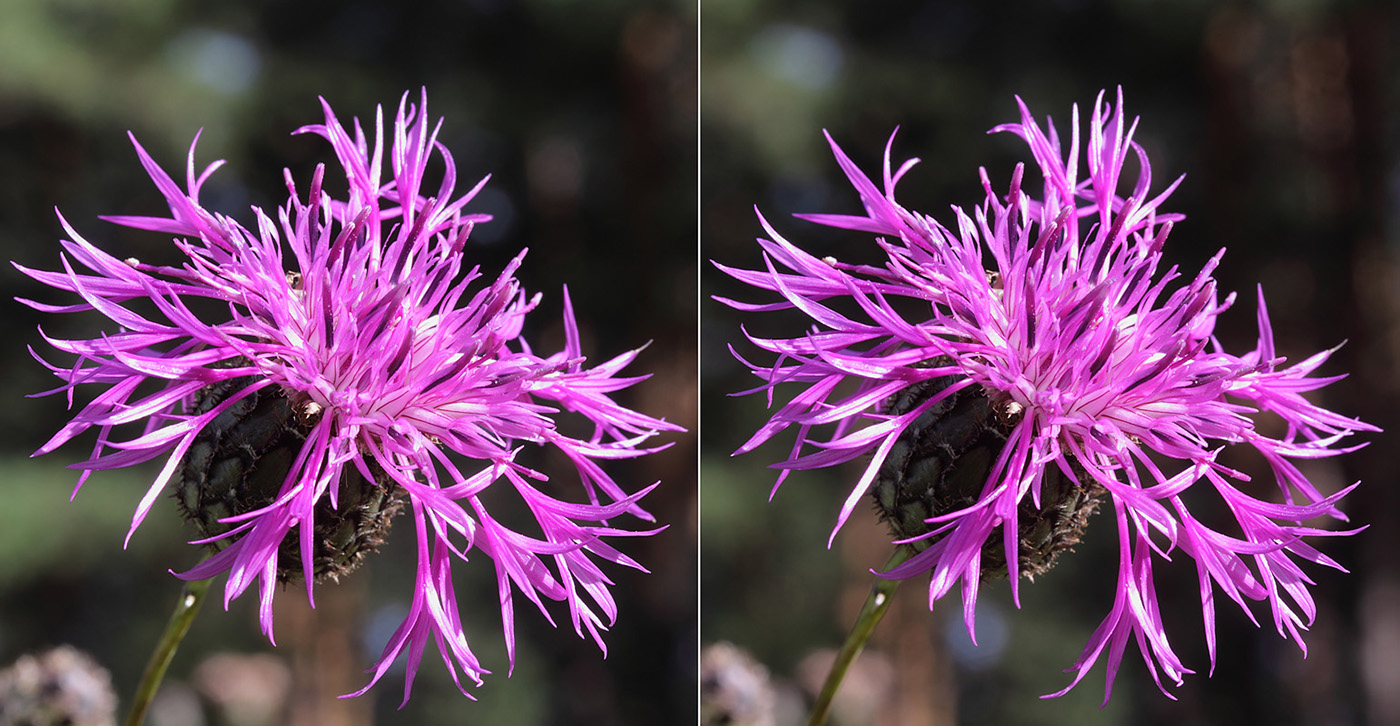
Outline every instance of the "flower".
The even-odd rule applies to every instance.
[[[617,614],[602,561],[646,571],[608,540],[656,533],[621,529],[608,521],[625,514],[655,521],[637,502],[657,485],[629,494],[603,470],[599,461],[637,457],[666,447],[644,448],[643,441],[679,427],[618,405],[609,395],[647,377],[618,377],[640,349],[587,368],[567,287],[563,297],[565,343],[562,351],[540,356],[520,337],[526,316],[542,298],[525,294],[514,276],[527,252],[523,249],[493,281],[463,264],[470,232],[490,216],[463,212],[487,179],[456,197],[457,168],[428,116],[426,90],[417,109],[403,97],[388,137],[378,108],[371,145],[358,121],[347,131],[322,99],[326,122],[298,129],[329,140],[348,183],[347,197],[333,200],[323,189],[325,165],[318,166],[303,198],[287,171],[288,202],[273,214],[254,208],[255,231],[200,205],[200,189],[221,161],[196,174],[192,143],[183,191],[132,137],[140,161],[170,206],[170,217],[106,217],[117,224],[173,235],[184,260],[171,266],[113,258],[84,239],[59,215],[67,234],[62,272],[19,269],[44,284],[79,295],[81,303],[63,306],[21,301],[46,313],[97,310],[121,329],[90,340],[45,340],[78,359],[70,366],[47,365],[70,400],[79,383],[105,388],[36,453],[45,454],[94,427],[99,439],[81,469],[78,488],[93,471],[126,467],[164,455],[165,464],[136,509],[128,539],[173,480],[182,505],[218,553],[179,576],[194,581],[226,573],[225,606],[258,581],[261,629],[273,639],[271,603],[275,581],[301,576],[312,602],[314,580],[343,573],[377,544],[389,519],[402,508],[411,513],[417,551],[416,585],[409,613],[385,647],[362,694],[383,676],[401,652],[409,652],[405,703],[427,642],[433,640],[463,694],[457,666],[479,686],[486,671],[468,646],[456,604],[450,566],[475,549],[494,563],[509,660],[514,665],[514,590],[552,620],[542,599],[567,602],[575,631],[598,642]],[[513,490],[532,514],[538,531],[515,531],[491,516],[480,496],[490,488]],[[548,448],[572,463],[577,475],[555,481],[515,460],[527,443]],[[212,324],[192,309],[201,299],[228,313]],[[427,185],[428,164],[444,170],[436,188]],[[218,488],[239,488],[234,501],[218,500]],[[140,425],[139,435],[120,439],[113,430]]]
[[[1341,377],[1312,377],[1333,351],[1324,351],[1290,367],[1276,354],[1261,288],[1257,347],[1241,356],[1225,353],[1212,335],[1216,318],[1235,301],[1218,297],[1212,274],[1224,249],[1188,281],[1162,263],[1162,248],[1178,216],[1159,209],[1181,179],[1153,196],[1149,160],[1124,118],[1121,88],[1112,107],[1099,95],[1089,124],[1084,168],[1077,106],[1067,152],[1052,123],[1042,130],[1019,97],[1020,121],[995,127],[1024,139],[1045,183],[1039,199],[1023,188],[1024,165],[1016,166],[1006,196],[995,193],[985,168],[980,173],[986,201],[970,213],[955,206],[952,228],[897,204],[894,187],[918,160],[892,168],[886,145],[882,189],[864,175],[828,135],[835,157],[864,202],[865,215],[797,215],[826,226],[873,233],[887,259],[882,267],[814,257],[780,236],[764,219],[764,270],[718,267],[745,284],[778,294],[780,301],[755,304],[719,299],[744,312],[796,309],[813,320],[813,329],[792,339],[747,338],[778,357],[771,365],[745,362],[763,382],[748,394],[794,383],[802,389],[737,451],[748,452],[792,426],[798,431],[774,489],[793,471],[829,467],[863,457],[869,460],[837,517],[837,531],[869,490],[902,543],[919,552],[880,576],[898,580],[930,572],[930,605],[961,582],[965,624],[975,640],[974,607],[982,577],[1005,568],[1018,607],[1018,572],[1035,574],[1073,543],[1100,499],[1106,499],[1119,534],[1116,596],[1109,611],[1071,668],[1077,671],[1065,694],[1107,653],[1105,704],[1128,640],[1135,639],[1158,687],[1166,693],[1158,669],[1179,686],[1188,670],[1174,653],[1163,627],[1153,583],[1153,561],[1179,551],[1196,562],[1209,658],[1215,664],[1215,587],[1254,618],[1247,601],[1267,601],[1277,631],[1299,643],[1316,610],[1300,560],[1342,569],[1303,537],[1347,535],[1306,524],[1320,515],[1345,520],[1336,503],[1357,484],[1329,495],[1311,484],[1293,462],[1345,453],[1346,436],[1377,428],[1323,409],[1303,396]],[[1272,470],[1283,503],[1257,498],[1240,487],[1249,477],[1217,461],[1226,446],[1257,450]],[[1209,490],[1219,497],[1235,521],[1229,532],[1210,528],[1192,513]],[[982,457],[981,469],[952,465],[960,454],[976,450]],[[1265,411],[1282,420],[1267,431],[1256,423]],[[1130,156],[1140,167],[1135,180],[1123,171]]]

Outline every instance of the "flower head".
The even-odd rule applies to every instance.
[[[797,439],[778,476],[865,458],[864,471],[840,511],[837,530],[869,490],[901,542],[920,551],[882,576],[894,579],[930,573],[930,604],[961,584],[966,626],[971,634],[979,583],[988,572],[1006,570],[1015,597],[1020,574],[1035,574],[1071,544],[1101,499],[1118,529],[1120,562],[1112,607],[1076,661],[1071,688],[1107,653],[1106,703],[1128,639],[1135,639],[1159,688],[1162,673],[1179,685],[1189,669],[1177,658],[1164,631],[1152,578],[1154,561],[1180,550],[1197,565],[1209,658],[1214,665],[1216,587],[1254,619],[1247,601],[1266,601],[1277,631],[1304,647],[1302,635],[1316,613],[1301,560],[1342,569],[1303,537],[1348,534],[1307,525],[1319,515],[1345,519],[1335,504],[1356,485],[1332,494],[1318,490],[1295,465],[1295,460],[1333,456],[1358,447],[1342,443],[1351,434],[1376,428],[1326,410],[1303,396],[1339,378],[1312,377],[1332,350],[1289,366],[1276,354],[1261,289],[1258,301],[1259,344],[1244,355],[1228,354],[1213,337],[1214,320],[1234,303],[1233,294],[1220,299],[1211,275],[1224,249],[1189,279],[1163,263],[1162,248],[1178,216],[1160,209],[1180,180],[1154,194],[1148,159],[1123,114],[1121,92],[1112,107],[1099,95],[1084,139],[1076,106],[1068,149],[1050,124],[1042,130],[1020,100],[1021,121],[995,127],[1025,140],[1043,181],[1038,198],[1018,164],[1005,194],[996,193],[985,169],[980,173],[986,201],[970,212],[954,207],[951,227],[897,204],[895,186],[917,159],[892,169],[887,145],[881,189],[861,172],[832,140],[831,148],[865,206],[865,215],[798,215],[814,223],[875,234],[887,260],[879,267],[814,257],[778,235],[763,218],[765,270],[721,269],[748,285],[776,293],[781,300],[759,304],[721,300],[742,311],[797,309],[814,321],[809,333],[789,339],[748,339],[778,357],[771,365],[748,363],[768,393],[788,382],[802,387],[738,452],[747,452],[792,426]],[[1259,452],[1272,470],[1281,503],[1245,491],[1246,475],[1217,461],[1222,449],[1242,446]],[[1225,531],[1211,528],[1191,513],[1213,492],[1236,521]],[[974,450],[983,456],[981,468],[952,467],[957,457]],[[1267,433],[1255,424],[1263,411],[1283,420]],[[1123,172],[1130,157],[1138,163],[1136,179]]]
[[[514,276],[527,252],[522,250],[494,280],[464,263],[470,231],[490,216],[463,211],[487,180],[458,195],[456,166],[427,116],[426,91],[417,109],[404,98],[386,135],[381,107],[369,138],[358,122],[346,130],[323,100],[325,122],[300,129],[328,140],[349,185],[345,199],[334,199],[322,189],[326,167],[318,166],[303,196],[287,172],[288,203],[271,214],[255,208],[253,229],[200,205],[200,189],[221,161],[196,174],[191,145],[184,190],[131,138],[144,167],[170,206],[169,217],[107,217],[116,224],[174,235],[180,261],[171,265],[115,259],[84,239],[59,215],[67,234],[62,271],[20,270],[83,301],[65,306],[22,301],[45,312],[98,311],[120,328],[92,340],[45,339],[77,362],[51,368],[70,400],[79,384],[98,384],[103,390],[37,453],[48,453],[92,427],[99,433],[77,486],[94,472],[163,457],[165,464],[136,509],[132,534],[162,492],[175,485],[182,506],[217,553],[179,577],[194,580],[226,573],[225,604],[259,582],[261,627],[271,639],[274,582],[302,577],[310,600],[315,580],[345,572],[377,544],[394,513],[409,511],[419,558],[410,613],[388,642],[362,694],[407,650],[406,701],[426,643],[434,640],[460,689],[457,667],[479,685],[485,670],[468,646],[455,601],[450,566],[474,549],[494,562],[509,658],[514,659],[514,595],[517,590],[549,618],[543,599],[567,602],[575,631],[598,642],[617,614],[602,561],[643,569],[607,540],[657,532],[619,529],[608,521],[626,514],[653,521],[637,503],[654,485],[629,495],[598,463],[650,453],[642,442],[676,426],[618,405],[609,395],[646,377],[618,377],[638,350],[586,368],[572,307],[564,289],[564,350],[538,354],[520,337],[525,318],[541,298],[525,294]],[[534,531],[515,531],[491,516],[480,497],[489,487],[513,489],[535,518]],[[551,447],[577,470],[553,480],[515,460],[526,444]],[[222,312],[210,323],[189,305],[202,298]],[[429,162],[443,171],[437,186],[428,186]],[[225,501],[214,490],[232,487],[239,496]],[[585,425],[558,426],[569,417]],[[134,437],[116,432],[140,426]]]

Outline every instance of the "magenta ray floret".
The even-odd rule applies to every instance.
[[[1044,182],[1037,198],[1018,164],[1006,194],[998,194],[982,169],[985,202],[970,212],[955,207],[953,228],[897,204],[894,186],[918,160],[908,160],[893,171],[887,145],[880,188],[828,136],[832,150],[865,206],[865,215],[798,215],[819,224],[875,234],[888,259],[882,268],[814,257],[780,236],[761,216],[765,270],[718,267],[746,284],[779,294],[781,301],[756,304],[720,299],[743,311],[800,310],[816,323],[810,332],[790,339],[747,338],[778,357],[771,365],[749,363],[769,398],[781,383],[802,386],[736,453],[748,452],[792,426],[798,433],[774,488],[791,472],[862,459],[864,471],[839,512],[838,530],[870,487],[895,442],[918,417],[961,388],[980,386],[994,402],[1021,413],[974,506],[930,520],[929,547],[882,576],[899,579],[930,573],[930,605],[961,582],[967,628],[972,632],[982,547],[1001,524],[1013,596],[1018,592],[1016,525],[1018,505],[1029,496],[1038,508],[1045,473],[1055,467],[1074,479],[1073,465],[1106,490],[1118,531],[1120,562],[1113,606],[1074,664],[1071,690],[1102,655],[1107,655],[1106,703],[1127,642],[1134,638],[1159,688],[1162,674],[1179,685],[1189,669],[1177,658],[1164,631],[1153,583],[1153,562],[1179,550],[1196,562],[1210,663],[1215,664],[1215,587],[1253,617],[1247,601],[1267,601],[1276,630],[1299,644],[1316,611],[1300,561],[1343,569],[1302,538],[1354,534],[1306,525],[1320,515],[1345,520],[1335,503],[1357,485],[1325,494],[1306,479],[1293,460],[1334,456],[1360,447],[1342,444],[1350,434],[1377,428],[1314,405],[1304,395],[1342,377],[1312,377],[1333,351],[1325,351],[1288,367],[1276,353],[1261,288],[1258,297],[1259,345],[1242,356],[1227,354],[1213,336],[1214,321],[1235,299],[1220,299],[1211,275],[1224,249],[1190,280],[1162,263],[1162,248],[1178,216],[1160,207],[1181,180],[1154,194],[1149,161],[1123,114],[1121,89],[1113,106],[1099,95],[1084,139],[1076,106],[1067,150],[1051,124],[1042,129],[1019,98],[1021,121],[993,128],[1024,139]],[[1260,499],[1240,488],[1249,477],[1216,461],[1222,448],[1241,445],[1257,450],[1272,469],[1283,504]],[[921,382],[952,375],[960,381],[904,413],[885,412],[883,401]],[[1232,534],[1210,528],[1193,515],[1190,502],[1213,490],[1236,521]],[[1276,438],[1255,428],[1258,413],[1271,412],[1284,421]],[[1123,170],[1131,157],[1140,169],[1134,179]]]
[[[465,263],[467,237],[490,216],[463,211],[487,180],[458,195],[456,165],[427,114],[426,91],[416,109],[405,94],[387,137],[379,108],[371,139],[357,121],[347,130],[323,100],[325,122],[298,130],[328,139],[349,184],[345,199],[332,199],[322,188],[326,167],[318,166],[303,197],[287,172],[288,202],[271,215],[256,207],[254,230],[200,205],[200,189],[221,161],[196,174],[191,144],[183,190],[132,137],[140,161],[170,206],[169,217],[107,217],[120,225],[171,234],[184,259],[174,267],[114,258],[84,239],[59,215],[68,235],[61,273],[18,268],[41,283],[80,295],[83,302],[63,307],[22,300],[43,312],[99,311],[120,328],[92,340],[45,340],[78,359],[69,367],[50,365],[71,405],[74,387],[90,382],[106,388],[36,453],[46,454],[91,428],[99,439],[81,469],[78,488],[93,471],[123,467],[165,456],[165,464],[136,509],[130,532],[135,532],[204,426],[255,391],[276,386],[317,416],[275,502],[221,521],[235,523],[224,549],[179,577],[202,580],[226,572],[225,604],[259,582],[261,627],[272,638],[271,604],[281,541],[297,536],[310,600],[313,521],[318,502],[337,503],[342,473],[352,467],[372,482],[371,463],[405,490],[418,552],[417,584],[408,616],[386,646],[361,694],[381,678],[400,653],[409,652],[405,703],[427,642],[434,640],[460,689],[457,666],[479,686],[486,671],[468,646],[453,592],[451,565],[475,548],[495,564],[508,655],[514,664],[513,597],[517,591],[549,617],[543,599],[567,602],[575,631],[597,641],[618,614],[600,560],[643,570],[607,539],[656,533],[618,529],[608,521],[626,514],[655,521],[637,502],[656,484],[630,495],[599,466],[599,460],[634,458],[666,447],[644,448],[646,439],[680,427],[620,406],[609,395],[647,377],[618,377],[639,349],[586,368],[572,306],[564,289],[564,349],[540,356],[521,337],[522,325],[541,297],[525,295],[514,275],[527,252],[523,249],[493,281]],[[553,447],[575,465],[578,494],[568,501],[536,486],[547,477],[514,461],[525,444]],[[538,532],[516,532],[489,515],[479,496],[491,486],[513,489],[534,516]],[[247,377],[255,381],[204,413],[191,413],[190,401],[206,385]],[[206,323],[186,306],[195,297],[226,303],[227,320]],[[569,416],[584,418],[592,427],[581,439],[560,430],[556,420]],[[427,182],[429,162],[444,169],[436,187]],[[135,438],[118,438],[116,428],[140,424]],[[125,304],[143,302],[156,314],[140,314]],[[552,483],[551,491],[565,490],[571,477]]]

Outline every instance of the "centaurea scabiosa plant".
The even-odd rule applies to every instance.
[[[486,671],[469,646],[455,600],[452,566],[473,552],[494,565],[508,657],[513,665],[515,601],[521,595],[552,621],[545,600],[566,602],[575,632],[598,642],[618,614],[603,563],[643,569],[611,542],[660,530],[626,530],[618,521],[627,516],[654,521],[638,502],[655,484],[630,493],[610,477],[601,463],[649,454],[648,438],[680,427],[621,406],[610,395],[645,378],[619,376],[640,350],[587,366],[567,288],[563,296],[563,350],[539,354],[521,337],[526,317],[542,300],[523,291],[515,275],[526,255],[523,249],[494,278],[470,263],[470,231],[490,217],[466,211],[486,179],[459,193],[457,169],[428,114],[426,91],[416,108],[405,95],[388,130],[380,108],[368,135],[358,120],[347,130],[323,100],[325,121],[299,130],[328,140],[348,186],[343,199],[328,194],[325,164],[300,188],[287,171],[288,202],[271,214],[254,207],[252,228],[201,205],[200,191],[220,161],[197,173],[191,144],[183,189],[132,139],[141,162],[170,207],[168,217],[106,217],[117,224],[175,236],[168,261],[118,260],[86,240],[68,224],[61,272],[20,269],[36,280],[82,298],[70,306],[23,301],[45,313],[98,311],[118,327],[91,340],[45,339],[75,362],[49,366],[72,404],[75,389],[89,383],[103,390],[37,453],[46,454],[92,428],[98,434],[77,486],[93,473],[159,459],[164,462],[135,511],[128,541],[162,493],[170,490],[214,554],[178,576],[192,582],[226,574],[225,605],[257,584],[261,629],[273,639],[272,600],[277,582],[303,580],[310,601],[314,582],[344,575],[381,542],[395,513],[408,512],[417,550],[416,584],[408,614],[373,665],[366,691],[406,652],[405,703],[425,648],[435,643],[459,689],[466,693],[457,668],[479,686]],[[505,488],[522,500],[534,523],[520,532],[492,516],[481,499],[485,490]],[[516,460],[524,448],[548,448],[573,465],[551,477]]]
[[[891,165],[891,136],[879,187],[829,138],[831,149],[865,205],[864,215],[798,214],[812,223],[876,234],[884,265],[857,264],[810,255],[763,220],[763,270],[721,268],[743,283],[777,294],[776,302],[721,301],[751,313],[793,309],[812,319],[810,331],[791,338],[748,338],[775,360],[748,364],[763,383],[748,393],[799,388],[738,451],[743,454],[793,427],[797,438],[780,471],[775,490],[790,473],[860,460],[863,470],[839,512],[838,530],[869,491],[903,551],[880,576],[891,583],[928,573],[930,606],[960,585],[966,627],[975,640],[974,610],[981,581],[1005,575],[1019,607],[1019,576],[1040,574],[1077,541],[1097,508],[1118,531],[1118,570],[1110,610],[1070,669],[1076,673],[1063,695],[1106,655],[1105,703],[1129,640],[1135,641],[1159,689],[1189,673],[1165,634],[1152,577],[1155,562],[1182,554],[1196,563],[1210,664],[1216,658],[1215,603],[1222,592],[1254,619],[1249,600],[1267,603],[1275,629],[1304,648],[1302,634],[1317,613],[1302,562],[1342,569],[1304,537],[1353,534],[1317,527],[1314,518],[1346,519],[1336,505],[1354,486],[1328,493],[1311,484],[1294,462],[1351,452],[1350,434],[1376,428],[1317,406],[1303,395],[1341,378],[1313,376],[1332,350],[1290,365],[1277,355],[1261,288],[1257,299],[1258,344],[1243,355],[1228,354],[1213,335],[1216,318],[1233,304],[1234,294],[1221,299],[1212,276],[1224,249],[1192,277],[1163,262],[1163,247],[1179,216],[1161,208],[1181,179],[1155,192],[1148,159],[1123,111],[1121,89],[1115,105],[1098,98],[1084,134],[1076,106],[1066,147],[1051,122],[1042,128],[1020,100],[1020,121],[995,127],[1025,140],[1042,184],[1018,164],[1003,191],[981,170],[985,201],[971,212],[954,206],[949,226],[898,204],[894,188],[917,160]],[[1218,461],[1226,447],[1248,447],[1263,457],[1277,486],[1261,484]],[[1216,529],[1196,516],[1213,497],[1235,521]],[[1255,423],[1266,412],[1282,421],[1267,433]]]

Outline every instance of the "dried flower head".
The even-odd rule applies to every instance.
[[[879,267],[814,257],[778,235],[763,218],[765,270],[721,269],[746,284],[778,294],[780,301],[757,304],[720,300],[742,311],[799,310],[815,323],[808,333],[789,339],[748,339],[778,357],[771,365],[748,363],[763,383],[750,393],[793,383],[802,387],[738,452],[747,452],[792,426],[798,434],[775,487],[792,471],[828,467],[865,457],[865,469],[840,511],[837,530],[869,490],[900,541],[920,551],[882,576],[899,579],[930,572],[930,604],[961,583],[965,623],[972,634],[978,586],[988,572],[1005,572],[1016,596],[1020,574],[1043,571],[1070,545],[1100,502],[1118,528],[1120,561],[1113,605],[1073,666],[1073,685],[1107,652],[1106,703],[1128,639],[1135,639],[1160,689],[1160,672],[1179,685],[1188,670],[1173,652],[1159,615],[1152,574],[1154,559],[1180,550],[1197,565],[1209,658],[1215,662],[1215,587],[1254,617],[1246,601],[1267,601],[1277,631],[1299,643],[1316,610],[1300,560],[1342,569],[1303,538],[1352,534],[1307,525],[1318,516],[1346,519],[1335,505],[1355,484],[1335,493],[1320,492],[1293,463],[1355,450],[1343,440],[1373,426],[1328,411],[1303,396],[1341,377],[1311,377],[1333,351],[1324,351],[1290,367],[1276,354],[1261,289],[1258,302],[1259,344],[1245,355],[1230,355],[1212,336],[1215,320],[1235,299],[1219,300],[1212,274],[1224,249],[1183,285],[1176,267],[1164,270],[1162,248],[1178,216],[1159,209],[1181,179],[1153,195],[1149,162],[1123,115],[1121,91],[1111,107],[1100,93],[1083,140],[1076,106],[1067,150],[1050,123],[1042,130],[1020,100],[1021,121],[995,127],[1024,139],[1044,182],[1038,199],[1023,184],[1023,164],[1015,167],[1007,194],[998,194],[982,169],[985,202],[970,213],[955,207],[952,228],[897,204],[894,187],[917,159],[893,170],[886,147],[881,190],[832,141],[830,147],[864,203],[865,215],[798,215],[818,224],[876,234],[888,261]],[[1216,459],[1227,446],[1252,447],[1271,466],[1281,503],[1244,491],[1246,477]],[[1226,531],[1212,529],[1192,514],[1213,491],[1236,522]],[[1275,437],[1255,426],[1263,411],[1282,419]],[[1140,167],[1135,179],[1123,171],[1131,156]]]
[[[0,724],[10,725],[29,724],[35,725],[62,724],[69,726],[113,726],[116,722],[117,697],[113,691],[111,674],[89,655],[69,645],[61,645],[40,653],[23,655],[16,661],[0,670]]]
[[[94,471],[124,467],[164,456],[164,465],[135,512],[128,541],[161,493],[174,485],[181,508],[217,553],[180,576],[193,581],[227,573],[224,605],[259,581],[261,627],[271,639],[274,583],[301,578],[311,600],[314,581],[346,573],[380,542],[395,512],[409,511],[419,556],[412,605],[358,695],[379,680],[402,652],[409,654],[405,702],[427,642],[434,640],[460,689],[457,665],[479,686],[486,671],[468,647],[454,597],[451,564],[476,549],[494,562],[508,655],[514,664],[514,590],[548,614],[543,599],[567,602],[575,631],[598,642],[617,614],[601,561],[643,569],[606,540],[657,532],[619,529],[607,521],[627,514],[653,521],[637,502],[656,485],[629,494],[604,471],[599,460],[636,457],[660,449],[642,447],[647,438],[679,427],[619,406],[609,395],[646,377],[617,377],[639,350],[587,368],[567,291],[563,295],[565,349],[540,356],[520,337],[525,318],[541,298],[524,293],[514,275],[527,252],[523,249],[493,281],[464,264],[469,233],[490,216],[463,211],[486,180],[457,196],[457,171],[427,114],[425,91],[417,109],[404,97],[387,136],[380,108],[369,139],[358,121],[347,131],[323,100],[325,122],[299,129],[329,140],[349,187],[345,199],[333,199],[323,189],[325,165],[318,166],[303,198],[287,172],[288,203],[271,215],[255,207],[253,230],[200,205],[200,189],[221,161],[196,174],[192,143],[183,191],[132,138],[141,162],[170,206],[170,217],[107,217],[116,224],[174,235],[182,260],[172,266],[114,258],[85,240],[59,215],[67,234],[62,272],[20,270],[47,285],[79,295],[83,302],[62,306],[22,301],[44,312],[98,311],[121,328],[92,340],[45,339],[58,350],[78,357],[71,366],[48,365],[71,401],[79,383],[105,388],[37,453],[48,453],[92,427],[99,435],[77,487]],[[536,531],[515,531],[491,516],[479,496],[490,487],[513,489],[534,517]],[[553,481],[515,460],[526,444],[551,447],[573,464],[577,475]],[[208,322],[188,306],[201,297],[227,308],[221,322]],[[429,162],[443,171],[436,188],[427,186]],[[141,426],[135,437],[118,437],[117,429]],[[585,424],[560,428],[565,417]]]

